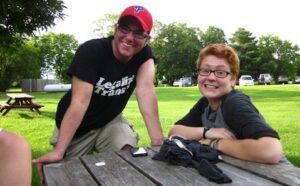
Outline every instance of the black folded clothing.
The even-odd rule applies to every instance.
[[[170,164],[196,168],[201,175],[207,178],[211,181],[218,183],[229,183],[233,181],[217,167],[214,163],[216,163],[219,161],[218,156],[218,151],[214,149],[207,145],[202,144],[195,140],[190,140],[184,139],[178,136],[174,136],[170,139],[166,139],[160,149],[159,153],[155,154],[152,159],[156,160],[163,161],[170,163]],[[180,141],[182,143],[180,146],[175,143],[175,139]]]

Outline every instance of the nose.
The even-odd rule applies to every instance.
[[[133,31],[130,31],[127,35],[126,33],[126,38],[134,39]]]
[[[216,79],[216,77],[214,73],[215,72],[211,72],[207,77],[209,79]]]

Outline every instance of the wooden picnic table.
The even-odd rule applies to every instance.
[[[219,184],[210,181],[201,175],[193,168],[188,168],[180,166],[171,165],[161,161],[152,160],[153,155],[158,152],[158,148],[147,148],[148,156],[140,157],[132,157],[129,151],[107,152],[90,155],[86,155],[78,158],[72,158],[56,163],[48,164],[44,166],[45,184],[49,186],[73,186],[86,185],[90,186],[99,185],[161,185],[169,186],[184,185],[200,185],[211,186]],[[288,163],[282,163],[275,165],[262,164],[244,161],[222,155],[222,161],[216,164],[220,169],[232,179],[232,183],[221,185],[252,186],[264,186],[289,185],[293,186],[300,185],[300,169]]]
[[[41,114],[40,110],[39,109],[44,106],[43,105],[33,102],[32,99],[34,99],[34,96],[24,93],[10,93],[6,94],[8,98],[6,102],[0,102],[0,108],[1,106],[0,112],[4,112],[2,114],[2,116],[5,116],[10,110],[14,109],[27,108],[31,110],[31,111],[35,111]]]

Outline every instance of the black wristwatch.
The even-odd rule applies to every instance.
[[[203,139],[206,139],[206,133],[209,129],[210,131],[210,127],[204,127],[203,133],[203,137],[202,135]]]

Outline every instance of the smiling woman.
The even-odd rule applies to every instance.
[[[240,61],[234,49],[228,46],[221,44],[211,44],[201,50],[197,62],[197,68],[200,69],[198,75],[198,87],[203,96],[198,101],[183,118],[176,122],[170,130],[169,136],[176,135],[182,136],[188,139],[196,140],[203,144],[207,144],[225,154],[239,159],[256,162],[272,164],[278,164],[280,160],[284,160],[283,152],[278,133],[268,125],[248,96],[241,92],[234,89],[239,71],[239,67]],[[239,83],[243,85],[243,80],[253,80],[251,76],[243,75]],[[271,148],[264,148],[267,146]]]

